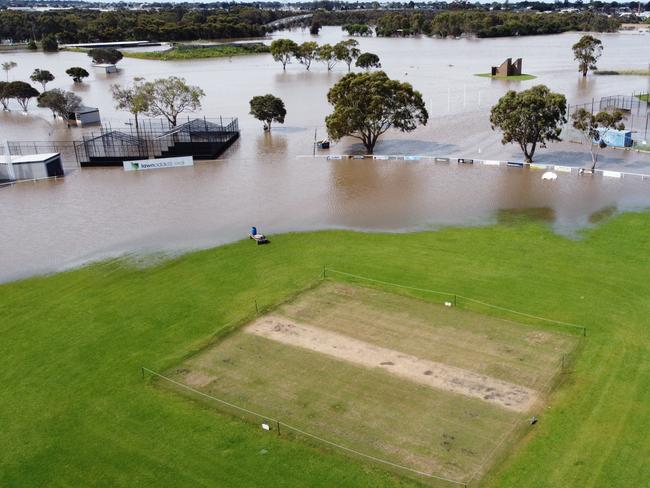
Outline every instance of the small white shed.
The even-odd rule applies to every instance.
[[[111,64],[105,63],[107,64],[95,64],[94,67],[104,70],[106,74],[117,73],[118,69],[115,64]]]

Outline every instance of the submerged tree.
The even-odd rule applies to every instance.
[[[599,39],[589,35],[583,35],[579,41],[572,46],[574,54],[574,59],[578,61],[579,65],[579,70],[582,74],[585,78],[589,70],[597,70],[596,62],[602,54],[603,47],[602,43]]]
[[[29,103],[31,99],[38,96],[39,92],[28,83],[21,81],[8,82],[3,93],[9,98],[15,99],[22,108],[24,112],[27,112]]]
[[[8,82],[0,81],[0,105],[2,105],[2,107],[3,111],[7,111],[9,110],[8,105],[10,97],[6,90],[7,85],[9,84]]]
[[[313,35],[318,35],[322,27],[322,23],[317,20],[313,20],[310,26],[310,34]]]
[[[378,138],[392,127],[407,132],[414,130],[419,124],[426,125],[428,117],[422,95],[409,84],[390,79],[383,71],[369,73],[352,73],[345,76],[331,88],[327,95],[329,103],[334,107],[334,112],[326,117],[327,130],[331,138],[337,140],[347,135],[361,140],[368,154],[372,154]]]
[[[118,50],[111,48],[95,48],[88,51],[88,56],[92,58],[94,63],[99,64],[115,64],[123,58],[123,54]]]
[[[6,75],[6,80],[8,83],[9,79],[9,71],[17,67],[17,63],[13,61],[2,62],[1,66]]]
[[[312,62],[317,57],[318,43],[311,41],[307,41],[298,46],[294,54],[300,63],[305,65],[306,69],[309,70]]]
[[[338,43],[334,46],[334,52],[337,59],[344,62],[347,66],[349,72],[351,68],[351,64],[360,56],[360,51],[357,47],[359,42],[353,39],[347,39],[349,40],[342,41]]]
[[[66,72],[73,80],[76,83],[80,83],[84,80],[83,79],[89,76],[89,73],[84,69],[80,67],[72,67],[68,69],[67,68]]]
[[[58,116],[67,123],[74,114],[80,107],[82,99],[74,93],[58,89],[54,89],[40,94],[37,100],[39,107],[50,109],[55,116]]]
[[[148,112],[150,108],[150,93],[145,88],[142,78],[135,77],[132,86],[123,86],[116,84],[111,86],[112,97],[116,103],[116,109],[121,110],[125,110],[134,115],[136,130],[139,130],[139,115]]]
[[[264,123],[264,130],[271,130],[271,125],[274,120],[279,123],[283,123],[287,112],[283,101],[279,98],[271,94],[253,97],[250,101],[250,114]]]
[[[201,98],[205,96],[203,90],[197,86],[187,85],[184,78],[172,77],[160,79],[144,83],[142,90],[148,100],[148,108],[147,113],[152,116],[161,116],[167,119],[171,127],[176,127],[178,117],[181,113],[195,111],[201,108]]]
[[[519,145],[527,161],[531,163],[537,146],[545,147],[547,141],[560,141],[561,124],[566,123],[566,99],[564,95],[552,92],[545,85],[538,85],[525,91],[517,92],[511,90],[506,93],[491,110],[490,122],[493,130],[499,129],[503,132],[502,144],[515,143]]]
[[[46,89],[46,85],[55,79],[54,75],[48,70],[35,69],[31,76],[30,75],[30,80],[36,83],[41,83],[44,92]]]
[[[368,70],[371,68],[381,68],[381,65],[379,57],[373,53],[366,52],[359,55],[356,61],[355,65],[360,68]]]
[[[291,58],[297,50],[298,46],[294,41],[287,39],[277,39],[272,42],[270,46],[270,52],[274,60],[281,63],[285,71],[286,69],[286,65],[290,62]]]
[[[599,155],[601,149],[608,146],[604,139],[610,130],[622,130],[626,128],[622,120],[624,115],[619,111],[615,111],[611,113],[604,111],[594,114],[583,108],[581,108],[572,114],[573,127],[580,132],[582,136],[589,148],[592,162],[591,170],[593,171],[596,167]]]
[[[318,60],[325,63],[327,67],[328,71],[331,71],[338,61],[335,50],[332,45],[328,44],[322,44],[318,49],[316,54]]]

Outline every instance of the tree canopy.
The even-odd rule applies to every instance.
[[[205,96],[203,90],[197,86],[187,85],[184,78],[172,77],[160,79],[144,83],[142,87],[143,93],[148,100],[148,108],[147,113],[152,116],[161,116],[167,119],[171,127],[176,127],[178,118],[181,113],[195,111],[201,109],[201,98]]]
[[[359,55],[356,61],[355,65],[360,68],[366,69],[367,70],[371,68],[381,68],[380,58],[376,54],[367,52]]]
[[[358,41],[351,39],[341,41],[335,45],[333,49],[335,55],[337,59],[344,62],[347,66],[349,71],[350,71],[352,63],[357,59],[360,54],[360,50],[358,48]]]
[[[55,79],[54,75],[48,70],[35,69],[31,76],[30,75],[30,80],[36,83],[40,83],[42,86],[44,92],[47,84]]]
[[[305,65],[306,69],[309,70],[312,62],[317,56],[318,44],[313,41],[307,41],[298,46],[294,54],[295,56],[301,64]]]
[[[146,88],[142,78],[134,78],[133,83],[129,86],[123,86],[116,84],[111,86],[112,97],[116,103],[116,109],[121,110],[125,110],[134,115],[136,129],[139,129],[139,115],[146,113],[150,110],[151,102],[151,91]]]
[[[83,68],[79,67],[72,67],[68,69],[67,68],[66,73],[72,78],[75,83],[82,83],[83,79],[89,76],[88,71]]]
[[[31,99],[38,96],[39,92],[28,83],[21,81],[14,81],[6,84],[4,90],[4,95],[8,98],[15,99],[25,112],[27,112],[29,103]]]
[[[366,24],[346,24],[342,26],[342,29],[352,36],[372,36],[373,32],[372,28]]]
[[[298,45],[294,41],[287,39],[276,39],[271,43],[270,48],[271,55],[272,55],[274,60],[281,63],[285,71],[286,69],[286,65],[290,62],[291,58],[296,52],[298,49]]]
[[[585,78],[589,70],[597,70],[597,61],[602,54],[603,47],[602,45],[602,41],[590,35],[583,35],[579,41],[572,46],[574,57],[578,62],[579,70]]]
[[[88,56],[92,58],[94,63],[99,64],[115,64],[123,58],[123,54],[118,50],[111,48],[97,48],[88,50]]]
[[[250,114],[264,123],[264,130],[270,130],[272,122],[275,121],[279,123],[283,123],[287,112],[283,101],[279,98],[271,94],[265,94],[267,95],[253,97],[250,101]]]
[[[326,64],[328,71],[331,71],[338,61],[335,50],[332,45],[328,44],[324,44],[318,47],[317,54],[317,59],[322,62]]]
[[[592,172],[596,167],[600,150],[607,145],[604,139],[608,131],[613,130],[622,130],[626,128],[622,120],[624,115],[619,111],[610,112],[604,111],[594,114],[584,108],[580,108],[572,114],[572,126],[580,132],[585,142],[589,148],[592,162]]]
[[[0,65],[5,73],[7,82],[9,79],[9,71],[17,67],[17,63],[13,61],[8,61],[4,62]]]
[[[350,136],[361,140],[368,154],[372,154],[379,137],[391,128],[406,132],[414,130],[419,124],[425,125],[429,118],[421,94],[408,83],[392,80],[382,71],[368,73],[350,73],[345,76],[329,90],[327,97],[329,102],[334,108],[333,112],[325,118],[330,138],[337,140],[345,136]]]
[[[71,115],[78,110],[82,102],[81,98],[75,94],[71,92],[58,89],[54,89],[49,91],[44,92],[38,96],[37,102],[39,107],[50,109],[54,115],[61,117],[65,122],[69,121]]]
[[[502,144],[515,143],[519,145],[525,157],[527,162],[532,162],[535,151],[538,146],[545,147],[546,141],[560,141],[561,124],[566,123],[566,98],[562,94],[551,92],[549,88],[543,85],[538,85],[526,90],[519,92],[510,90],[492,107],[490,119],[493,130],[499,129],[503,132]]]

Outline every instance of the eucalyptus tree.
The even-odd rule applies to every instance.
[[[511,89],[503,96],[491,110],[490,120],[493,130],[499,129],[502,133],[502,144],[515,143],[519,145],[527,162],[532,162],[537,146],[545,147],[547,141],[560,141],[561,126],[566,122],[566,99],[564,95],[551,92],[549,88],[543,85],[538,85],[518,93]]]
[[[348,136],[359,139],[363,144],[368,154],[372,154],[379,137],[392,127],[406,133],[412,131],[419,125],[426,125],[429,117],[421,94],[408,83],[390,79],[383,71],[368,73],[349,73],[330,89],[327,96],[329,102],[334,108],[333,112],[325,118],[329,136],[335,140]]]

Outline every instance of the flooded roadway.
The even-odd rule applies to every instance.
[[[220,244],[244,237],[252,224],[268,234],[285,231],[339,228],[397,231],[435,228],[447,225],[482,225],[496,222],[504,209],[534,209],[558,231],[571,234],[608,213],[650,206],[650,180],[583,178],[564,174],[555,182],[542,182],[539,172],[511,168],[441,165],[426,161],[325,160],[300,157],[312,154],[314,132],[324,138],[323,119],[330,110],[325,98],[328,88],[347,72],[342,64],[329,73],[319,64],[307,73],[301,65],[290,65],[285,73],[268,55],[175,62],[148,61],[124,58],[118,75],[93,74],[83,86],[74,86],[63,72],[70,66],[83,66],[92,72],[86,55],[68,52],[53,54],[24,52],[0,54],[0,61],[15,60],[19,66],[10,73],[11,79],[26,79],[35,67],[52,71],[58,77],[48,88],[74,89],[88,105],[99,107],[103,118],[118,130],[129,116],[114,111],[108,90],[111,83],[127,83],[133,76],[158,77],[181,75],[207,92],[201,116],[238,116],[243,136],[218,162],[198,162],[194,167],[127,173],[115,168],[75,170],[63,180],[20,184],[0,189],[0,222],[4,233],[0,245],[0,281],[67,268],[94,259],[131,252],[180,251]],[[429,125],[410,134],[388,133],[376,148],[377,154],[422,154],[502,159],[520,158],[516,146],[502,146],[487,122],[489,108],[508,88],[523,89],[540,82],[566,94],[570,103],[582,103],[608,95],[648,91],[647,77],[590,77],[585,81],[579,77],[569,48],[580,35],[571,33],[555,36],[478,40],[390,39],[359,39],[362,50],[378,53],[389,76],[411,82],[423,94],[432,117]],[[79,137],[79,129],[68,130],[52,122],[47,111],[33,110],[26,117],[17,111],[0,115],[0,140],[64,140]],[[639,34],[601,34],[606,50],[599,64],[603,68],[644,68],[650,36]],[[250,97],[270,92],[284,99],[288,112],[285,125],[274,128],[272,134],[264,134],[259,123],[247,114]],[[535,81],[506,82],[474,77],[507,57],[523,57],[524,71],[539,76]],[[539,151],[535,160],[581,166],[589,159],[585,146],[564,142]],[[603,154],[603,167],[650,173],[650,156],[606,149]],[[332,154],[362,151],[352,138],[335,144]],[[325,28],[316,41],[333,43],[343,38],[339,28]],[[278,35],[301,41],[312,39],[308,33],[299,30]]]

